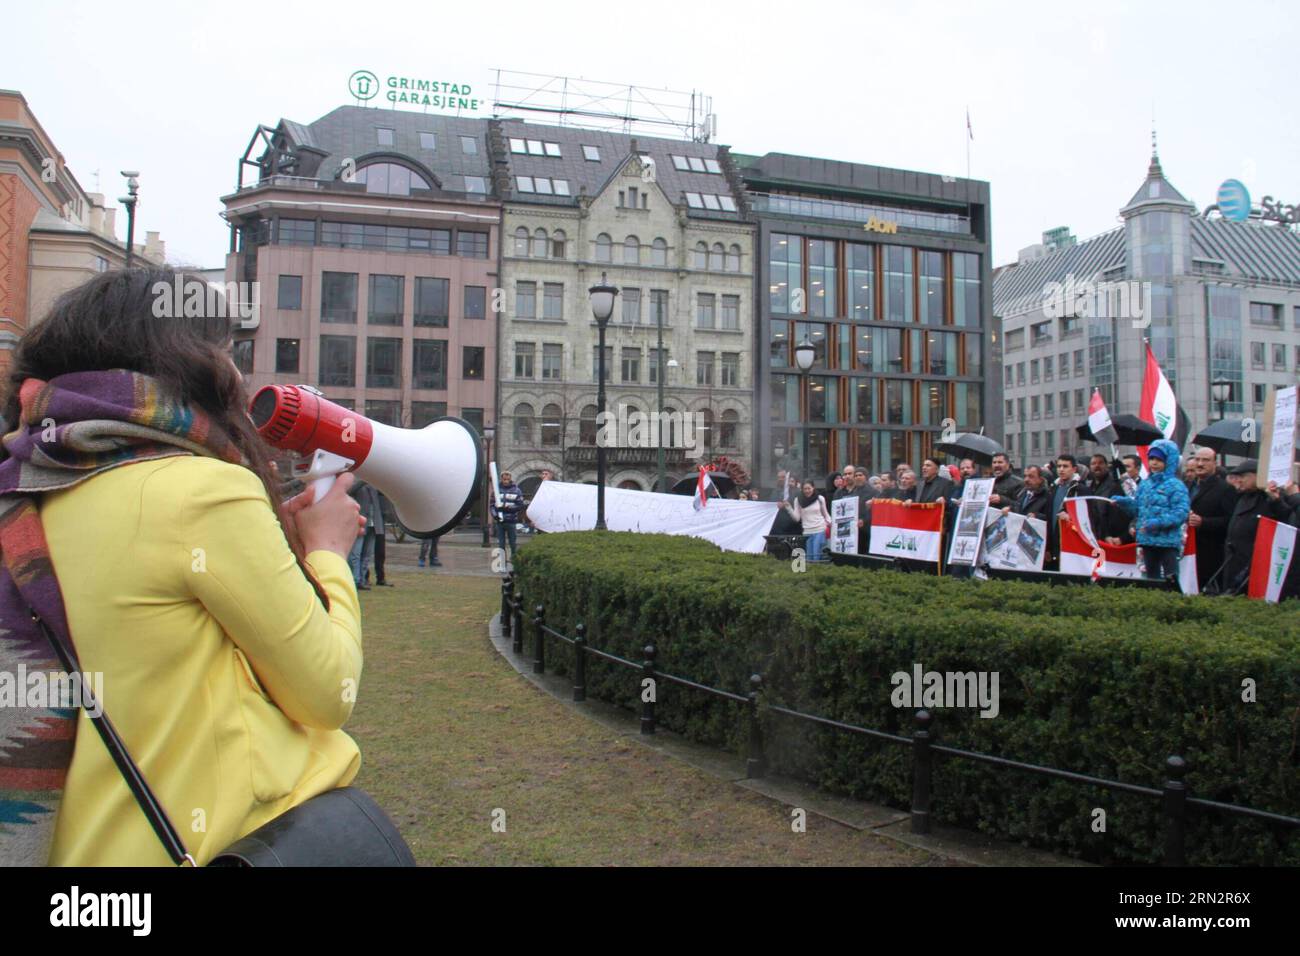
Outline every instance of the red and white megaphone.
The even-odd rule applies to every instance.
[[[310,456],[293,465],[293,476],[312,485],[318,501],[343,471],[351,471],[380,490],[393,504],[399,523],[415,537],[434,537],[452,529],[470,508],[479,492],[481,477],[480,440],[471,425],[455,417],[444,417],[421,429],[403,429],[384,425],[327,400],[312,386],[272,385],[261,388],[252,399],[249,415],[262,438],[275,448]]]

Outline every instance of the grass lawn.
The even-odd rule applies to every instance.
[[[942,862],[935,856],[809,814],[806,833],[792,833],[790,809],[629,741],[570,710],[521,678],[490,646],[485,625],[500,604],[500,580],[391,569],[395,587],[362,592],[366,661],[357,706],[347,729],[362,748],[362,770],[357,781],[391,814],[422,864],[661,865],[922,865]],[[493,832],[493,810],[504,810],[505,832]]]

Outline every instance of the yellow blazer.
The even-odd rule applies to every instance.
[[[306,559],[332,601],[327,613],[295,561],[260,480],[247,469],[209,458],[186,455],[123,465],[42,499],[41,517],[83,671],[103,673],[103,706],[194,858],[201,866],[235,840],[310,797],[353,781],[361,758],[355,742],[340,729],[353,709],[362,663],[360,612],[353,577],[345,559],[329,551],[312,552]],[[52,865],[170,865],[169,859],[83,711],[50,856]]]

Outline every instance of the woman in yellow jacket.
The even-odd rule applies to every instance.
[[[200,866],[237,839],[313,796],[353,781],[361,761],[356,744],[341,730],[356,698],[362,662],[359,604],[346,556],[363,523],[344,474],[318,503],[308,493],[281,505],[273,465],[246,415],[247,397],[229,354],[231,325],[222,316],[182,317],[157,305],[177,280],[171,272],[134,271],[104,274],[61,298],[47,318],[23,337],[11,370],[0,491],[32,494],[82,672],[102,675],[102,704],[139,768]],[[48,862],[55,865],[168,865],[170,860],[84,712],[76,713],[75,740],[54,819],[9,808],[20,823],[49,828]],[[10,766],[10,780],[39,779]],[[21,809],[45,802],[33,791]]]

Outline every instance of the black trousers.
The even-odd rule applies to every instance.
[[[385,580],[385,533],[378,533],[375,535],[374,552],[373,557],[377,584],[382,584]]]

